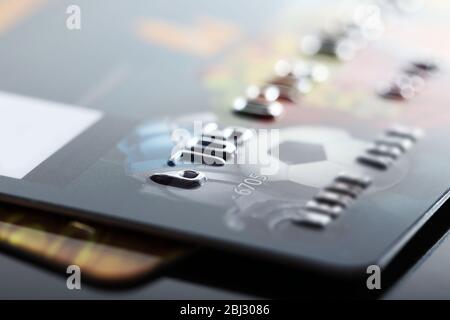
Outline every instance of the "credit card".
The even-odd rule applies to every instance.
[[[407,1],[299,1],[249,0],[242,4],[230,6],[227,1],[195,2],[188,7],[180,0],[162,5],[158,2],[98,1],[73,0],[46,3],[16,27],[9,27],[0,44],[0,73],[14,75],[0,78],[0,199],[141,231],[162,234],[191,243],[248,254],[329,273],[365,274],[368,265],[386,266],[396,254],[450,196],[450,148],[447,138],[450,134],[449,46],[446,42],[450,6],[440,1],[428,1],[419,9]],[[80,29],[64,22],[64,14],[71,5],[79,6]],[[77,17],[66,15],[69,22]]]
[[[443,238],[421,258],[414,267],[402,277],[397,285],[383,297],[386,299],[397,299],[401,300],[408,299],[420,299],[446,300],[450,299],[450,282],[447,273],[447,267],[450,262],[450,233],[446,233]]]
[[[383,296],[384,299],[434,299],[438,300],[443,299],[450,299],[450,280],[447,274],[447,267],[450,262],[450,222],[448,215],[450,208],[450,203],[447,202],[440,210],[436,218],[432,223],[427,225],[415,239],[414,243],[409,244],[408,252],[401,257],[396,258],[400,262],[396,266],[405,261],[413,262],[408,265],[399,272],[397,267],[398,281]]]
[[[188,247],[175,242],[156,237],[144,236],[114,228],[74,220],[70,220],[43,212],[14,206],[2,205],[0,209],[0,247],[10,253],[36,261],[56,270],[64,272],[69,265],[76,265],[80,268],[83,278],[94,283],[109,285],[119,285],[130,284],[150,276],[165,266],[188,254],[190,250]]]

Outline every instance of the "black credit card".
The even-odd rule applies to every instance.
[[[445,40],[450,6],[430,2],[418,9],[397,1],[341,4],[330,1],[246,1],[235,5],[227,1],[162,2],[128,1],[28,1],[18,8],[14,1],[5,1],[4,11],[12,17],[0,28],[0,124],[0,199],[168,236],[212,247],[216,246],[335,272],[360,272],[375,263],[384,266],[447,198],[450,182],[450,151],[448,138],[450,131],[448,49]]]
[[[82,270],[83,278],[89,280],[93,284],[111,287],[133,285],[156,274],[162,268],[189,254],[192,250],[184,245],[165,239],[137,234],[128,231],[70,219],[31,209],[8,205],[3,205],[0,209],[0,249],[14,255],[43,265],[64,275],[69,266],[76,265]]]

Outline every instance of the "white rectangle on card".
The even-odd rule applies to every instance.
[[[0,91],[0,176],[21,179],[56,152],[103,117],[100,111],[13,94]]]

